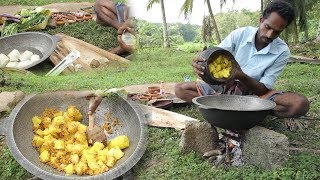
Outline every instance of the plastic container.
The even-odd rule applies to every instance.
[[[209,84],[216,85],[224,84],[224,83],[233,78],[234,78],[236,65],[237,64],[233,55],[228,51],[224,49],[217,47],[211,47],[213,48],[209,48],[200,53],[199,57],[202,59],[206,59],[205,60],[204,62],[197,62],[200,64],[204,66],[205,67],[204,74],[204,75],[199,76],[203,79],[202,80]],[[216,60],[220,55],[224,55],[228,58],[227,59],[231,61],[231,70],[230,74],[228,78],[215,78],[209,69],[209,64]]]

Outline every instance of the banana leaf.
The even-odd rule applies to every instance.
[[[31,17],[31,18],[26,21],[22,20],[23,23],[21,23],[20,30],[23,31],[27,31],[38,30],[45,29],[52,14],[52,12],[50,10],[46,9],[41,12],[37,13]]]

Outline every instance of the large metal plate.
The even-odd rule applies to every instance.
[[[1,38],[0,39],[0,53],[7,55],[13,50],[16,49],[21,53],[22,53],[27,50],[33,52],[31,53],[36,54],[40,56],[40,60],[32,62],[20,68],[23,69],[27,69],[36,65],[40,63],[49,57],[55,49],[57,44],[58,39],[54,36],[45,33],[37,32],[23,32],[25,33],[20,33],[13,35]]]
[[[95,123],[99,125],[103,124],[105,119],[105,113],[112,112],[113,116],[119,118],[120,122],[123,125],[116,131],[112,135],[108,135],[108,138],[112,138],[116,136],[124,134],[128,136],[130,141],[130,145],[129,148],[125,149],[125,156],[118,161],[115,166],[105,173],[93,176],[81,176],[73,175],[65,176],[65,173],[58,171],[50,166],[39,161],[39,152],[31,145],[33,135],[31,118],[36,115],[41,115],[45,108],[56,108],[64,110],[70,105],[75,105],[81,112],[84,117],[83,123],[88,125],[88,119],[86,115],[88,111],[88,100],[78,97],[79,92],[71,91],[60,91],[29,96],[20,102],[12,112],[7,122],[8,127],[7,134],[7,140],[8,146],[14,157],[23,167],[31,173],[43,179],[113,179],[123,174],[132,168],[140,159],[145,151],[146,145],[146,132],[144,129],[144,118],[143,114],[137,105],[132,102],[127,101],[119,97],[116,97],[104,99],[97,109],[95,117]]]

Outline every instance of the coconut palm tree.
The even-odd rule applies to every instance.
[[[209,11],[210,17],[212,21],[213,28],[215,32],[216,38],[219,44],[221,41],[221,40],[217,25],[215,20],[213,12],[211,7],[210,0],[204,0],[204,3],[208,5],[207,6]],[[192,13],[193,5],[194,0],[185,0],[185,2],[183,4],[181,8],[181,12],[183,12],[186,18],[189,14],[191,14]],[[227,1],[225,0],[220,0],[220,2],[220,4],[224,4],[222,3],[221,2],[223,1]]]
[[[163,28],[163,34],[164,44],[164,48],[166,48],[170,47],[170,43],[169,42],[167,26],[166,17],[165,13],[164,0],[149,0],[147,4],[147,10],[151,9],[152,5],[156,3],[160,3],[161,7],[162,14]]]
[[[211,42],[212,38],[212,28],[213,30],[212,24],[210,20],[210,17],[209,16],[205,16],[203,17],[202,28],[202,38],[205,45],[206,45]]]

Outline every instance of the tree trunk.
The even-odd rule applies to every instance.
[[[165,9],[163,0],[160,0],[162,14],[163,26],[163,32],[164,44],[164,48],[168,48],[170,47],[168,35],[167,26],[166,20]]]
[[[309,39],[308,32],[308,27],[306,23],[304,31],[304,40],[306,43]]]
[[[213,27],[215,31],[216,38],[219,44],[220,44],[221,40],[217,25],[211,8],[210,0],[206,0],[207,6],[208,4],[208,9],[210,14],[211,20],[212,18]]]
[[[261,2],[260,8],[261,14],[262,16],[264,8],[264,4],[263,0],[259,1]]]
[[[319,21],[318,28],[316,41],[319,42],[320,42],[320,18]]]
[[[297,44],[299,40],[299,35],[298,34],[296,20],[293,20],[292,25],[292,30],[293,40],[294,44]]]
[[[287,27],[284,31],[284,40],[288,45],[289,43],[288,39],[289,35],[289,30]]]

